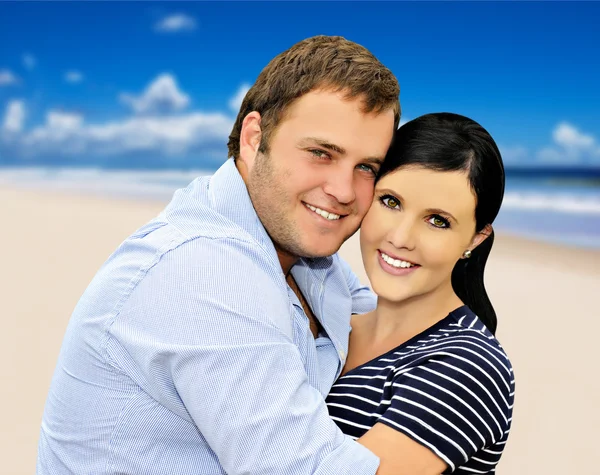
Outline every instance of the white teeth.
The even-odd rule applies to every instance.
[[[386,262],[390,265],[397,268],[407,268],[412,267],[415,265],[406,261],[398,260],[391,257],[382,252],[381,251],[381,255],[384,261]]]
[[[328,212],[315,207],[308,204],[305,204],[307,208],[325,218],[325,219],[332,220],[336,220],[340,219],[341,216],[336,214],[330,213]]]

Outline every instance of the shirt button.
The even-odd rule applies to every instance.
[[[345,352],[343,350],[339,350],[339,352],[338,353],[341,359],[344,360],[346,355],[345,356]]]

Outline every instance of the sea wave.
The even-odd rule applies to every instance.
[[[591,190],[587,192],[569,193],[557,192],[553,193],[543,192],[510,191],[505,194],[502,206],[503,209],[538,211],[547,211],[572,214],[600,215],[600,190]]]
[[[214,173],[209,170],[191,170],[187,171],[167,170],[110,170],[91,168],[87,169],[69,168],[56,169],[52,168],[16,168],[0,170],[0,184],[29,188],[49,190],[72,191],[109,196],[124,196],[148,199],[164,199],[170,197],[176,189],[185,187],[196,178]]]

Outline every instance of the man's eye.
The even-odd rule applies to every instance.
[[[360,164],[362,165],[358,165],[358,169],[359,168],[364,171],[371,173],[374,175],[378,174],[377,173],[377,171],[373,166],[365,164]]]
[[[322,150],[318,149],[312,149],[308,151],[317,158],[329,158],[329,154],[326,152]]]

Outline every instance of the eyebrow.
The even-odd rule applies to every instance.
[[[345,155],[347,150],[326,140],[315,137],[307,137],[302,139],[299,146],[306,146],[310,145],[315,144],[321,147],[343,155]]]
[[[460,224],[458,220],[449,212],[445,210],[438,208],[429,208],[425,210],[427,213],[445,215],[449,217],[453,220],[458,224]],[[381,194],[390,194],[394,196],[400,200],[400,203],[404,201],[403,197],[400,194],[393,190],[387,189],[381,189],[377,191]]]
[[[342,147],[332,143],[324,139],[316,137],[306,137],[300,141],[299,146],[304,147],[311,145],[316,145],[328,150],[335,152],[341,155],[346,155],[347,151]],[[383,157],[368,157],[362,160],[366,162],[379,165],[379,166],[383,163],[384,159]]]

